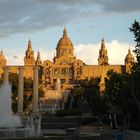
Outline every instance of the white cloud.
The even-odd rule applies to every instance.
[[[18,49],[5,49],[4,52],[4,54],[7,60],[7,65],[23,65],[24,64],[24,60],[25,52],[24,51],[26,50]]]
[[[118,40],[114,40],[111,42],[106,44],[107,46],[108,53],[109,59],[109,63],[112,64],[124,64],[124,60],[128,52],[129,47],[130,48],[133,55],[134,57],[135,55],[133,54],[134,46],[131,44],[130,44],[123,42],[119,42]]]
[[[126,42],[121,42],[117,40],[113,40],[113,41],[105,43],[107,49],[109,60],[109,64],[124,64],[124,60],[126,55],[128,52],[129,46],[131,50],[131,52],[134,48],[132,44],[124,43]],[[87,64],[91,65],[95,65],[98,64],[98,60],[99,52],[101,44],[100,43],[98,44],[80,44],[75,46],[75,49],[76,57],[81,60]],[[13,50],[7,49],[6,51],[5,49],[4,55],[5,55],[8,62],[8,65],[23,65],[24,63],[25,50],[17,49],[18,50]],[[40,50],[41,58],[43,61],[47,59],[52,60],[54,56],[55,50],[51,50],[45,49],[40,47],[39,52]],[[34,52],[35,60],[36,58],[37,52]]]
[[[83,61],[87,64],[97,64],[98,55],[99,49],[99,44],[81,44],[77,46],[76,45],[75,50],[76,56],[77,58],[82,60]]]
[[[130,44],[123,42],[119,42],[118,40],[114,40],[110,42],[107,42],[105,43],[108,54],[109,60],[109,64],[124,64],[124,60],[126,56],[126,55],[128,52],[129,46],[132,51],[134,48],[132,44]],[[80,44],[75,47],[75,50],[77,57],[78,58],[82,60],[87,64],[93,65],[94,64],[98,64],[98,59],[100,47],[102,45],[98,44]]]
[[[42,48],[38,51],[40,51],[41,57],[41,58],[44,62],[46,59],[52,61],[54,56],[55,51],[51,50],[48,50],[47,48],[47,50],[43,48]]]
[[[14,50],[16,49],[5,49],[5,50],[4,54],[7,60],[7,65],[24,65],[24,62],[25,50],[18,49]],[[41,56],[41,58],[44,62],[44,60],[48,59],[52,61],[54,55],[54,51],[53,50],[49,50],[42,48],[39,49]],[[37,57],[37,53],[38,52],[34,51],[34,56],[36,60]]]

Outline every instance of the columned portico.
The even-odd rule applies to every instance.
[[[14,67],[16,68],[19,75],[18,82],[18,108],[17,112],[19,113],[23,113],[23,105],[24,97],[23,99],[24,95],[24,67],[22,66],[18,66]],[[33,82],[33,93],[32,106],[32,110],[33,114],[38,114],[39,111],[38,106],[38,75],[39,77],[38,72],[39,68],[40,67],[36,66],[31,67],[34,69]],[[3,68],[4,72],[4,84],[8,84],[9,82],[9,78],[8,78],[9,76],[10,66],[7,66]]]

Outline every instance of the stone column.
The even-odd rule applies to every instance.
[[[61,83],[59,78],[57,78],[56,85],[57,90],[56,88],[56,90],[60,91],[61,89]]]
[[[49,75],[50,77],[50,81],[52,85],[53,83],[53,77],[52,79],[53,75],[52,72],[53,72],[51,68],[48,70],[50,71]]]
[[[18,113],[22,113],[23,111],[23,92],[24,88],[23,90],[24,86],[24,82],[23,73],[23,68],[21,67],[19,67],[19,75],[18,88]]]
[[[39,68],[35,66],[34,68],[34,72],[33,85],[33,113],[36,113],[34,114],[38,113],[38,70]]]
[[[6,66],[4,69],[4,84],[8,84],[9,82],[9,77],[8,79],[9,75],[8,68]]]

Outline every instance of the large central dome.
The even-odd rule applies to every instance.
[[[66,56],[71,57],[73,57],[73,48],[74,50],[73,45],[70,39],[67,35],[67,31],[65,27],[63,31],[63,36],[61,38],[58,42],[56,50],[57,52],[56,56],[57,55],[56,57]]]

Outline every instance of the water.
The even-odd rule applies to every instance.
[[[30,117],[28,118],[33,121],[29,121],[31,122],[23,125],[21,122],[21,118],[18,116],[12,114],[11,103],[12,105],[11,92],[11,85],[7,83],[5,83],[0,86],[0,138],[11,138],[24,137],[39,136],[41,133],[40,122],[41,124],[41,118],[39,117]]]
[[[17,127],[21,126],[21,121],[19,117],[19,116],[14,115],[12,114],[11,103],[12,103],[11,96],[11,85],[8,83],[4,83],[6,84],[2,84],[0,87],[0,127]]]

